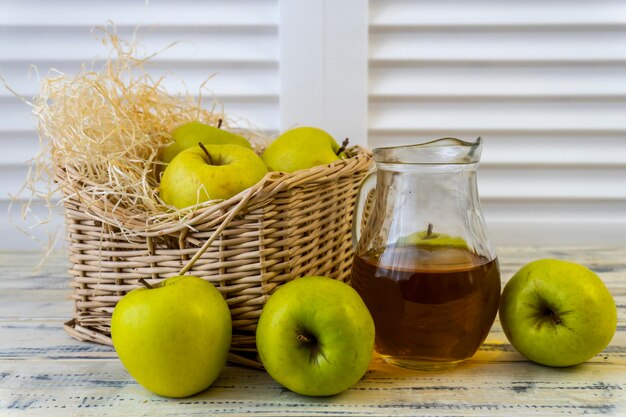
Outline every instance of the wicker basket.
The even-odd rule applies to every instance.
[[[332,164],[290,174],[270,173],[255,186],[226,201],[201,208],[188,221],[147,226],[145,219],[125,218],[123,208],[112,209],[81,195],[80,188],[86,181],[69,168],[58,168],[56,179],[63,191],[69,252],[72,295],[75,305],[74,317],[63,326],[69,334],[78,339],[111,345],[110,320],[115,305],[126,293],[140,286],[139,278],[154,283],[181,272],[196,275],[213,283],[223,294],[231,310],[233,328],[230,361],[259,368],[255,344],[255,330],[264,302],[278,286],[295,278],[310,275],[324,275],[343,281],[348,280],[352,259],[351,226],[353,208],[359,186],[370,166],[372,158],[369,151],[358,147],[352,149],[352,157]]]

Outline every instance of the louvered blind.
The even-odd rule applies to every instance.
[[[471,139],[482,135],[485,145],[478,179],[481,200],[491,234],[497,244],[548,244],[595,245],[626,244],[626,1],[517,0],[371,0],[370,4],[369,59],[369,141],[370,147],[413,143],[418,140],[449,136]]]
[[[478,182],[490,232],[497,244],[626,245],[626,3],[620,0],[377,0],[369,1],[369,41],[365,31],[368,1],[307,2],[297,7],[289,0],[139,1],[6,0],[0,6],[0,74],[17,92],[28,97],[37,92],[38,80],[29,67],[34,63],[44,75],[50,66],[72,74],[82,62],[103,58],[106,52],[91,35],[92,27],[114,20],[121,35],[129,36],[138,24],[145,51],[150,53],[177,40],[179,44],[159,55],[149,67],[156,74],[169,73],[168,90],[178,92],[183,79],[191,91],[211,74],[219,74],[209,85],[228,111],[269,130],[285,129],[295,122],[320,124],[341,135],[348,130],[356,143],[366,144],[360,130],[365,123],[365,89],[368,93],[368,146],[403,144],[444,136],[472,139],[481,134],[486,140]],[[8,193],[16,193],[27,171],[23,162],[36,152],[37,140],[29,109],[0,87],[0,210],[7,211]],[[0,247],[28,247],[28,239],[17,233],[5,215],[0,215],[0,234],[7,237]],[[364,56],[369,48],[369,65]],[[365,83],[367,69],[370,87]]]
[[[12,88],[27,98],[38,93],[38,81],[30,66],[35,65],[43,77],[51,67],[72,75],[82,63],[105,58],[108,52],[96,39],[98,33],[91,30],[109,21],[115,22],[119,34],[128,40],[137,26],[141,27],[138,33],[144,53],[152,53],[178,40],[177,45],[159,54],[149,66],[151,73],[167,75],[166,88],[173,93],[184,90],[182,79],[190,92],[195,92],[203,81],[213,74],[217,74],[206,86],[218,97],[226,112],[248,120],[261,128],[273,131],[278,129],[279,84],[278,79],[278,0],[160,1],[127,1],[119,0],[78,2],[69,0],[48,1],[42,0],[27,1],[7,0],[0,3],[0,74]],[[27,106],[17,100],[9,91],[0,87],[0,211],[0,234],[3,238],[0,248],[35,247],[26,236],[17,232],[6,215],[9,202],[8,193],[16,194],[27,175],[25,161],[37,152],[38,144],[34,121]],[[62,224],[62,219],[57,212],[52,224]],[[41,237],[52,227],[34,232]],[[39,207],[36,214],[43,216],[46,209]]]

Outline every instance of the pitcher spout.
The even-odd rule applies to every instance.
[[[377,163],[408,164],[469,164],[478,163],[480,159],[482,148],[482,138],[478,137],[474,142],[469,142],[456,138],[446,137],[419,144],[404,146],[384,147],[373,149],[374,158]]]

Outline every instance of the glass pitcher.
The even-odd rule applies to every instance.
[[[353,239],[356,245],[351,282],[370,310],[376,325],[376,349],[385,361],[400,366],[419,369],[437,369],[451,367],[473,356],[486,337],[496,316],[500,293],[500,274],[496,254],[488,238],[478,196],[476,177],[482,142],[480,138],[471,143],[452,138],[445,138],[417,145],[373,149],[377,172],[369,176],[362,185],[355,213]]]

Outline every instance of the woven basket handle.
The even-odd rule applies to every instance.
[[[220,236],[224,229],[229,225],[232,220],[241,210],[250,199],[252,196],[260,187],[265,180],[264,178],[262,181],[255,186],[250,188],[237,205],[232,209],[228,215],[215,231],[203,245],[179,272],[179,275],[184,275],[192,268],[195,263],[210,246],[215,239]]]

